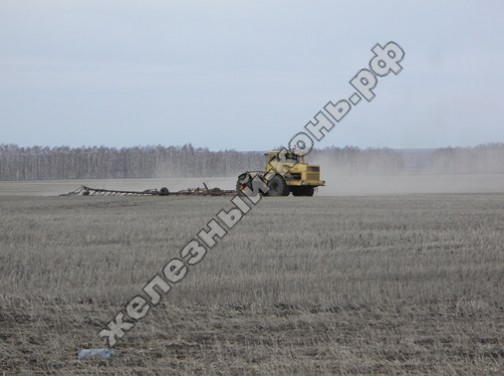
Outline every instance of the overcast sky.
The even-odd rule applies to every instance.
[[[344,146],[410,148],[475,145],[481,143],[504,141],[504,73],[504,2],[500,1],[319,1],[220,1],[136,1],[76,0],[47,1],[1,0],[0,8],[0,142],[23,145],[118,146],[191,144],[212,149],[263,150],[286,144],[328,101],[348,97],[353,91],[348,81],[373,57],[370,49],[377,43],[398,42],[406,52],[402,73],[381,78],[375,91],[376,97],[371,103],[361,102],[318,146]]]

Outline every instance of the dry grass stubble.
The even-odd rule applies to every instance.
[[[109,363],[76,361],[74,350],[80,347],[103,346],[96,332],[169,260],[178,255],[179,251],[220,208],[229,206],[227,198],[152,197],[126,198],[75,197],[65,198],[0,198],[0,369],[8,373],[42,373],[81,374],[85,373],[134,374],[184,373],[203,374],[361,374],[372,373],[455,374],[459,373],[500,374],[503,365],[504,255],[504,194],[477,194],[335,198],[327,197],[265,199],[166,296],[163,301],[117,345],[115,358]]]

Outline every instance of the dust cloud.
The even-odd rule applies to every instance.
[[[350,175],[328,176],[324,174],[326,185],[318,189],[318,195],[323,196],[361,196],[384,195],[419,194],[476,193],[504,193],[504,174],[491,174],[471,175],[467,174],[451,175],[392,175],[388,176],[370,175]]]
[[[369,149],[367,150],[337,149],[333,152],[315,153],[310,163],[320,164],[321,170],[321,178],[326,181],[326,187],[319,187],[319,195],[333,196],[411,194],[450,193],[504,193],[504,148],[499,144],[469,148],[455,148],[415,150]]]

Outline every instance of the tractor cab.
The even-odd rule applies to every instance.
[[[297,164],[304,163],[304,157],[293,152],[285,151],[271,151],[264,154],[266,157],[266,162],[265,171],[269,171],[274,170],[280,173],[282,172],[286,172]]]

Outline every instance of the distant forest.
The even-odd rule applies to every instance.
[[[264,163],[263,152],[240,152],[232,150],[218,151],[211,151],[205,148],[195,148],[190,145],[165,147],[161,146],[130,147],[126,148],[92,147],[71,148],[67,147],[23,147],[1,144],[0,149],[0,180],[7,181],[73,179],[193,177],[222,177],[235,176],[246,170],[262,170]],[[322,174],[332,175],[339,174],[401,174],[406,173],[451,174],[504,173],[504,143],[496,143],[467,148],[420,149],[402,150],[379,148],[362,149],[355,147],[330,147],[314,151],[306,158],[313,163],[319,163],[322,167]]]

